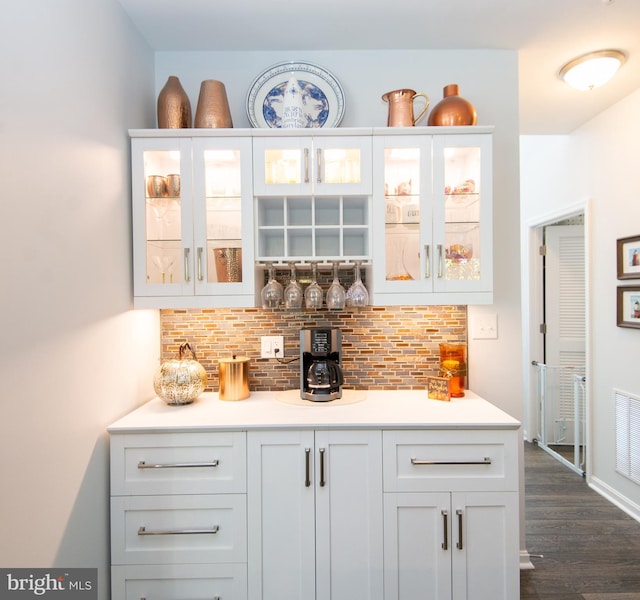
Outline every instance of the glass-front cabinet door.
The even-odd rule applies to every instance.
[[[491,134],[447,135],[428,135],[417,131],[409,135],[392,135],[374,136],[374,238],[373,242],[374,304],[467,304],[492,302]]]
[[[195,293],[199,295],[226,295],[243,296],[253,301],[254,264],[252,247],[253,229],[251,182],[251,138],[223,138],[194,139],[194,191]]]
[[[321,194],[339,195],[366,194],[371,193],[371,136],[351,136],[315,137],[286,136],[282,137],[254,137],[254,194],[259,195],[298,195]]]
[[[174,137],[132,137],[134,286],[135,306],[152,308],[230,306],[254,306],[253,225],[251,182],[251,137]]]
[[[189,253],[193,243],[192,216],[191,208],[192,184],[191,145],[188,139],[132,139],[133,226],[134,236],[134,293],[136,297],[180,296],[193,294],[191,258]]]
[[[490,135],[446,135],[433,137],[433,172],[435,269],[434,286],[435,292],[467,292],[488,293],[492,291],[493,274],[492,239],[492,162],[491,158],[492,140]]]
[[[374,155],[378,163],[374,171],[376,190],[374,201],[376,214],[374,218],[374,296],[383,304],[389,302],[400,304],[407,302],[406,294],[430,291],[432,287],[432,272],[431,251],[432,243],[431,178],[431,138],[427,136],[384,136],[374,138]],[[382,292],[384,299],[379,298]]]

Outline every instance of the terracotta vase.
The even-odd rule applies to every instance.
[[[229,105],[224,84],[216,80],[204,80],[201,85],[195,117],[194,127],[199,128],[232,128],[233,126]]]
[[[443,99],[434,106],[428,118],[428,125],[441,126],[456,126],[475,125],[477,121],[477,116],[476,111],[472,103],[465,99],[459,96],[459,86],[456,84],[449,84],[443,88]]]
[[[170,76],[158,96],[157,109],[158,128],[190,128],[192,125],[192,118],[191,107],[189,99],[177,76]]]

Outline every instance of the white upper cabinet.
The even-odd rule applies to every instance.
[[[490,303],[492,299],[492,240],[491,135],[487,133],[427,135],[416,129],[392,135],[390,131],[374,138],[373,247],[373,303],[381,305],[416,304],[467,304]]]
[[[254,192],[256,196],[307,195],[313,194],[334,195],[370,194],[372,186],[371,177],[371,136],[303,136],[258,137],[254,138]]]
[[[218,137],[196,138],[172,137],[133,137],[132,142],[134,289],[136,307],[155,308],[223,306],[254,306],[253,213],[251,187],[251,137]]]
[[[392,128],[318,130],[302,136],[302,130],[132,130],[134,297],[136,308],[253,307],[262,284],[261,270],[268,263],[341,263],[343,267],[363,263],[372,305],[437,304],[483,304],[492,302],[492,146],[491,127],[408,127]]]

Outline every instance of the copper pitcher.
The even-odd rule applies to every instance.
[[[392,127],[414,126],[417,122],[426,112],[429,106],[429,99],[427,95],[423,93],[417,93],[413,90],[409,89],[400,89],[385,93],[381,99],[389,104],[387,126]],[[414,101],[419,97],[424,98],[426,103],[416,118],[414,118]]]

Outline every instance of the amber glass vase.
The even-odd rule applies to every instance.
[[[439,376],[450,378],[450,389],[451,397],[457,398],[464,397],[467,371],[467,349],[465,344],[456,344],[444,343],[440,345],[440,367]]]

